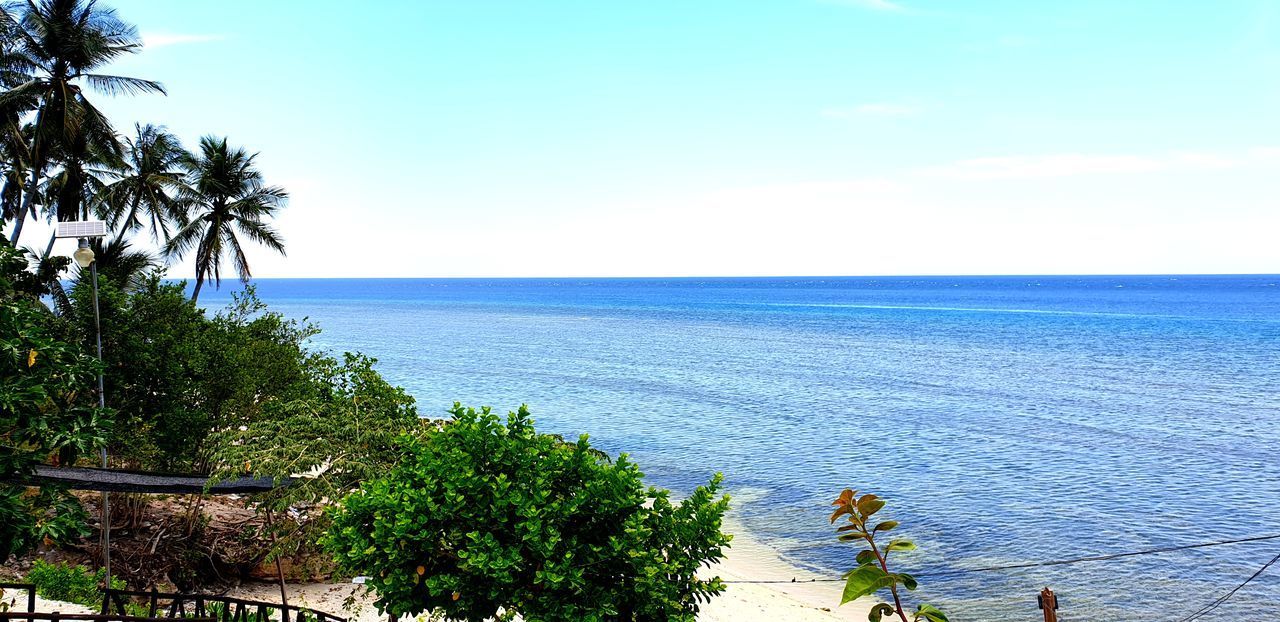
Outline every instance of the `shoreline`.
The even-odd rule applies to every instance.
[[[840,606],[843,584],[839,582],[811,582],[812,579],[828,578],[789,562],[777,551],[752,535],[741,523],[728,516],[724,527],[735,536],[726,557],[721,563],[706,570],[708,574],[718,575],[727,583],[725,592],[703,607],[698,619],[705,622],[753,622],[854,620],[865,621],[873,601],[862,599]],[[780,583],[734,583],[735,580],[758,581],[784,581]]]
[[[842,585],[838,582],[808,582],[822,576],[787,562],[778,552],[754,537],[737,521],[727,516],[724,528],[735,536],[723,561],[703,571],[706,576],[719,576],[727,583],[725,592],[703,605],[698,617],[699,622],[827,622],[847,620],[866,620],[872,601],[862,599],[839,607]],[[352,622],[376,622],[385,620],[372,605],[373,597],[361,593],[362,586],[349,583],[299,583],[286,583],[290,604],[304,606],[347,618]],[[243,584],[228,591],[228,595],[245,598],[277,601],[280,595],[278,584],[266,581]],[[351,598],[357,607],[355,611],[344,609],[344,603]],[[733,583],[740,580],[777,581],[782,583]]]

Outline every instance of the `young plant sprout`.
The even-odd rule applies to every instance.
[[[892,539],[885,545],[877,545],[876,535],[889,532],[899,526],[897,521],[887,520],[871,524],[871,517],[885,506],[885,501],[870,493],[858,497],[856,491],[846,488],[831,505],[837,506],[830,519],[833,525],[842,515],[849,523],[838,527],[841,542],[862,542],[867,547],[855,556],[858,566],[844,575],[846,582],[843,592],[841,604],[888,589],[894,603],[877,603],[870,612],[868,618],[870,622],[880,622],[883,617],[896,615],[904,622],[908,622],[908,616],[903,607],[899,586],[915,591],[917,580],[908,573],[889,571],[888,560],[893,552],[914,550],[917,545],[906,539]],[[948,618],[943,612],[928,604],[920,604],[910,618],[911,622],[948,622]]]

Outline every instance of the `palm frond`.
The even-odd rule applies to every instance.
[[[180,259],[193,249],[199,247],[204,238],[207,222],[201,219],[196,219],[180,227],[163,247],[162,252],[167,258]]]
[[[131,95],[151,93],[168,94],[162,84],[156,81],[120,76],[97,74],[84,74],[83,76],[90,86],[96,90],[105,94],[114,96],[122,94]]]
[[[241,282],[247,284],[252,277],[247,257],[239,241],[234,232],[227,228],[224,232],[225,245],[229,249],[232,260]]]
[[[247,238],[272,250],[282,255],[287,255],[283,239],[274,228],[258,220],[242,219],[236,219],[236,226]]]

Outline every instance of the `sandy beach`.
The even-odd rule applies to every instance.
[[[773,550],[751,537],[736,525],[727,525],[727,531],[736,534],[725,561],[706,571],[709,576],[718,575],[728,583],[726,591],[703,608],[698,620],[705,622],[827,622],[835,620],[866,620],[871,602],[859,601],[838,607],[842,585],[837,582],[809,582],[820,576],[789,564]],[[364,594],[361,587],[347,583],[289,583],[287,587],[290,603],[348,617],[354,622],[374,622],[381,619],[372,603],[373,598]],[[264,583],[243,584],[229,594],[237,597],[275,601],[279,598],[278,584]],[[781,581],[785,583],[734,583],[743,580],[762,581]],[[344,610],[344,603],[353,596],[354,610]]]
[[[819,575],[791,565],[770,548],[752,537],[736,524],[727,521],[726,530],[735,535],[726,559],[705,571],[706,576],[719,575],[728,584],[725,592],[703,607],[698,620],[706,622],[825,622],[837,620],[866,620],[870,602],[859,601],[838,607],[842,584],[838,582],[813,582]],[[289,603],[348,618],[352,622],[375,622],[386,619],[379,615],[373,603],[373,596],[365,593],[363,586],[347,583],[295,583],[286,584]],[[277,582],[245,582],[225,595],[254,600],[280,602],[280,592]],[[90,608],[67,602],[37,598],[37,611],[71,613],[95,613]],[[741,581],[776,581],[780,583],[747,583]]]

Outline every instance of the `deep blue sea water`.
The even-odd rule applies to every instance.
[[[719,470],[726,474],[737,514],[751,532],[800,565],[831,572],[851,567],[854,549],[836,543],[827,519],[829,501],[845,486],[878,493],[922,550],[904,558],[923,582],[918,595],[953,612],[953,620],[1039,620],[1034,594],[1052,585],[1062,601],[1061,620],[1178,620],[1240,582],[1280,551],[1279,540],[1067,566],[966,574],[964,569],[1280,533],[1280,276],[1120,276],[1116,277],[416,280],[259,280],[258,293],[274,310],[321,325],[317,347],[374,354],[384,374],[416,397],[422,412],[436,417],[454,401],[506,409],[528,402],[542,430],[572,436],[585,432],[606,452],[631,452],[653,484],[686,491]],[[1242,590],[1219,612],[1254,619],[1280,619],[1280,564]],[[204,292],[201,305],[222,306],[230,289]]]

